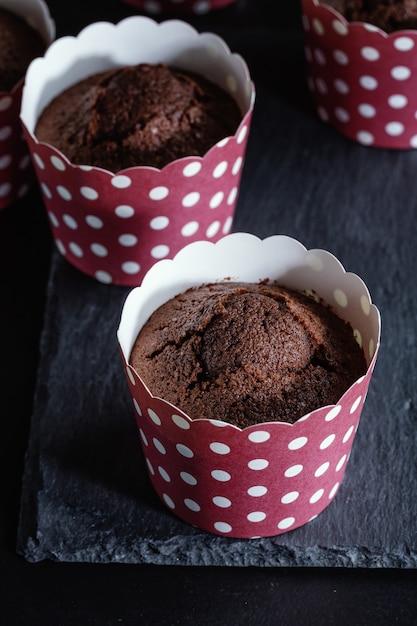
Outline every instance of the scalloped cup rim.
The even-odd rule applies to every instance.
[[[316,8],[321,8],[333,14],[350,30],[359,28],[359,29],[380,34],[383,38],[388,39],[392,37],[396,38],[397,37],[406,34],[408,36],[413,35],[417,39],[417,29],[400,29],[389,33],[383,29],[369,22],[361,21],[349,21],[336,9],[325,2],[320,0],[303,0],[303,5],[309,3]]]
[[[336,256],[326,250],[320,249],[308,249],[296,239],[285,235],[273,235],[263,239],[251,234],[239,232],[227,235],[215,243],[204,241],[194,242],[186,246],[175,255],[173,259],[167,259],[157,262],[146,274],[140,286],[134,287],[128,294],[124,302],[117,332],[117,336],[122,356],[127,366],[139,380],[148,395],[162,403],[173,408],[191,424],[201,422],[218,422],[231,427],[239,431],[244,431],[267,424],[276,427],[297,426],[300,422],[307,421],[326,409],[330,410],[338,405],[346,395],[350,393],[353,388],[365,378],[371,375],[375,365],[380,345],[381,321],[379,309],[373,304],[368,288],[362,279],[355,273],[347,272],[342,264]],[[307,253],[316,251],[322,253],[335,263],[341,273],[360,284],[369,300],[370,311],[376,313],[376,322],[378,326],[374,352],[368,363],[366,372],[349,386],[339,399],[336,404],[322,406],[302,416],[294,424],[275,420],[252,425],[243,429],[227,422],[219,420],[204,418],[192,418],[177,406],[158,396],[152,394],[138,373],[129,362],[130,351],[133,344],[122,337],[125,325],[128,325],[127,316],[131,314],[131,309],[136,309],[137,314],[141,306],[140,300],[145,303],[158,289],[158,277],[167,270],[168,266],[173,270],[181,258],[188,255],[191,249],[195,249],[202,245],[208,250],[209,246],[213,251],[233,239],[238,242],[238,238],[246,240],[246,244],[263,245],[265,241],[284,240],[296,248]],[[212,278],[213,282],[226,282],[234,279]],[[136,337],[143,324],[139,324],[132,336]],[[192,281],[190,286],[200,284],[206,281],[198,282]],[[246,281],[242,278],[242,282]]]

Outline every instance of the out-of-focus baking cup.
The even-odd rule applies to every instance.
[[[297,528],[312,520],[332,502],[342,482],[380,345],[380,316],[363,281],[355,274],[347,273],[339,261],[328,251],[317,249],[307,250],[301,243],[287,236],[275,235],[263,240],[244,232],[227,235],[216,243],[196,242],[186,247],[172,260],[160,261],[148,272],[141,285],[130,292],[122,309],[118,338],[150,480],[160,498],[171,511],[183,520],[204,530],[224,536],[246,538],[277,535]],[[268,279],[323,299],[341,317],[350,323],[357,340],[363,348],[368,368],[366,374],[349,388],[336,405],[319,408],[294,423],[270,422],[242,429],[217,420],[192,419],[178,408],[151,394],[129,362],[130,353],[138,332],[154,310],[170,298],[193,286],[219,280],[257,282]]]
[[[192,241],[206,239],[215,241],[230,231],[235,211],[255,97],[255,89],[246,64],[240,55],[232,53],[224,41],[214,33],[200,33],[182,20],[169,20],[158,23],[147,17],[132,16],[116,24],[101,22],[88,26],[76,37],[65,37],[55,41],[44,56],[30,64],[23,94],[21,116],[56,244],[60,252],[77,268],[101,282],[123,285],[138,285],[152,264],[163,258],[171,258],[185,245]],[[242,120],[234,135],[221,140],[202,157],[190,156],[175,160],[161,170],[153,167],[137,166],[116,173],[95,167],[74,165],[60,152],[52,146],[38,141],[34,133],[38,117],[47,104],[65,88],[87,76],[114,67],[143,63],[162,62],[201,74],[224,89],[237,101],[242,113]]]
[[[10,91],[0,91],[0,210],[24,196],[36,179],[29,154],[27,145],[19,117],[24,80],[23,76]],[[25,19],[34,28],[39,32],[47,47],[55,37],[55,25],[49,13],[49,9],[43,0],[0,0],[0,7],[8,10]]]
[[[310,90],[317,112],[321,119],[334,127],[342,134],[365,146],[399,149],[417,148],[417,30],[403,30],[389,34],[370,24],[361,22],[349,23],[342,15],[332,8],[315,0],[302,0],[302,7]]]
[[[236,2],[238,0],[123,0],[121,1],[143,11],[151,15],[157,15],[163,13],[174,15],[187,14],[203,15],[213,10],[225,7]]]

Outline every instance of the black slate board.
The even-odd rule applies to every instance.
[[[290,533],[267,539],[233,540],[205,533],[179,521],[160,503],[148,481],[116,340],[120,311],[128,289],[102,285],[81,274],[55,252],[51,268],[31,433],[26,458],[18,537],[18,551],[30,562],[43,560],[195,565],[396,567],[415,568],[417,563],[417,292],[415,288],[417,224],[417,152],[367,149],[344,138],[320,121],[310,108],[303,75],[302,39],[291,36],[251,32],[250,50],[248,33],[230,34],[230,45],[246,57],[257,85],[257,100],[234,228],[264,237],[281,232],[299,239],[307,247],[327,248],[341,260],[347,270],[356,272],[365,280],[382,315],[382,346],[342,487],[334,501],[316,520]],[[267,54],[276,63],[277,73],[268,72],[263,60]]]

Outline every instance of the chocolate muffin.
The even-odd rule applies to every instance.
[[[26,22],[23,18],[7,9],[0,7],[0,91],[10,91],[19,81],[24,75],[31,61],[36,57],[40,56],[44,53],[46,46],[40,34]]]
[[[161,168],[173,160],[190,155],[202,156],[220,140],[235,133],[242,118],[241,113],[235,100],[219,87],[200,76],[162,64],[138,64],[138,65],[114,69],[89,76],[58,95],[43,111],[36,126],[35,134],[39,140],[57,148],[73,163],[79,165],[93,165],[115,172],[133,166],[150,166]]]
[[[326,4],[334,8],[344,16],[350,22],[358,21],[370,23],[389,33],[395,31],[406,29],[417,29],[417,0],[325,0],[320,4]]]
[[[305,295],[274,284],[230,283],[226,282],[193,288],[173,298],[155,311],[140,331],[130,355],[130,363],[153,394],[170,402],[193,418],[220,419],[242,428],[262,422],[279,421],[293,423],[304,415],[320,407],[336,403],[351,384],[366,372],[364,353],[354,338],[351,326],[342,320],[327,306]]]

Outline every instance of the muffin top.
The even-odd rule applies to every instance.
[[[378,27],[387,32],[391,32],[404,29],[417,29],[417,0],[324,0],[320,3],[326,4],[334,8],[342,14],[349,22],[358,21],[370,23]]]
[[[281,421],[292,423],[314,409],[336,403],[351,384],[367,371],[363,352],[354,338],[351,327],[332,312],[330,308],[305,295],[274,284],[230,283],[226,282],[193,288],[175,297],[156,310],[140,331],[130,355],[130,363],[153,394],[170,402],[188,414],[191,419],[202,418],[223,420],[242,428],[262,422]]]
[[[62,152],[72,163],[80,165],[92,165],[116,172],[132,166],[150,166],[161,168],[173,160],[189,155],[202,156],[220,140],[235,133],[242,117],[236,101],[222,89],[200,76],[161,64],[139,64],[98,73],[88,77],[59,94],[43,111],[36,126],[35,134],[39,140],[52,145]]]
[[[44,53],[46,46],[40,34],[35,30],[22,18],[16,14],[0,6],[0,91],[10,91],[24,75],[31,61],[36,57],[40,56]]]

